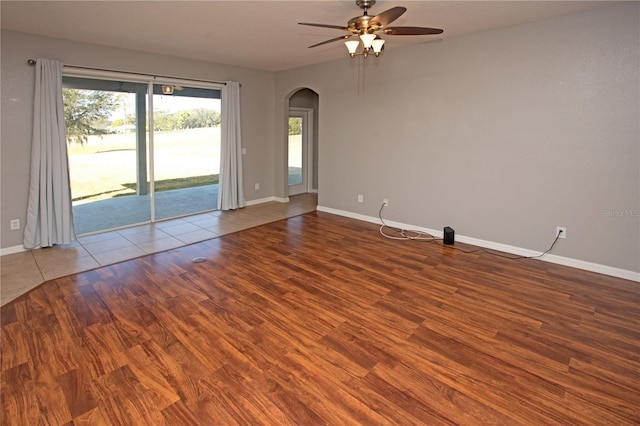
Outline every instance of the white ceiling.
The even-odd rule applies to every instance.
[[[297,22],[310,22],[345,26],[350,18],[363,14],[353,0],[332,1],[318,0],[246,1],[242,0],[184,1],[5,1],[0,2],[1,29],[30,33],[71,40],[270,71],[278,71],[346,57],[346,49],[340,41],[311,49],[307,46],[348,33],[339,30],[299,26]],[[404,6],[409,10],[390,26],[421,26],[443,28],[444,34],[436,36],[386,36],[385,50],[420,43],[570,14],[622,3],[614,1],[482,1],[409,1],[379,0],[368,13],[374,15],[395,6]]]

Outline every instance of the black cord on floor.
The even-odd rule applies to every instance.
[[[443,240],[423,231],[409,230],[388,226],[382,217],[382,211],[385,206],[383,202],[379,211],[379,218],[381,222],[380,233],[383,237],[394,240],[408,241],[438,242],[442,243]],[[482,248],[478,248],[473,250],[466,250],[450,245],[441,244],[444,247],[460,251],[466,254],[471,254],[481,252],[511,260],[528,259],[534,259],[541,258],[552,250],[560,237],[562,230],[556,236],[549,249],[538,255],[532,256],[507,255]],[[396,236],[385,233],[386,228],[400,234]]]

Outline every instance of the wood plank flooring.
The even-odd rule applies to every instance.
[[[1,410],[3,425],[445,425],[640,425],[640,284],[534,260],[509,260],[485,254],[467,254],[433,243],[401,242],[384,239],[373,224],[315,212],[199,243],[48,282],[2,307]],[[204,263],[191,262],[197,256],[207,257]]]

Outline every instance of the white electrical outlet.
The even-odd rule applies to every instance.
[[[363,203],[364,198],[362,194],[358,194],[357,199],[358,203]]]
[[[259,190],[260,188],[260,183],[255,183],[255,190]]]
[[[20,228],[20,220],[18,219],[12,219],[14,220],[10,220],[10,230],[19,230]]]
[[[561,239],[566,239],[567,235],[567,231],[566,227],[562,227],[558,226],[556,228],[556,236]]]
[[[389,202],[388,199],[383,199],[383,206],[387,207],[389,206]]]

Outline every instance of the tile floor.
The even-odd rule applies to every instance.
[[[303,194],[291,197],[289,203],[270,202],[246,207],[238,210],[225,212],[217,211],[206,213],[82,237],[72,244],[28,251],[0,257],[0,304],[3,305],[23,294],[45,281],[115,263],[141,256],[159,252],[206,240],[241,230],[316,210],[317,202],[317,194]]]

